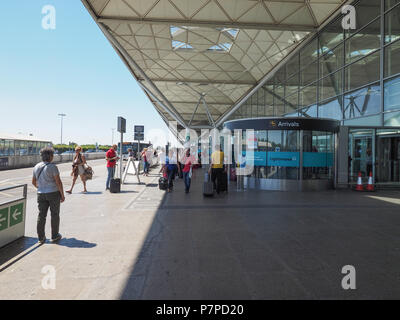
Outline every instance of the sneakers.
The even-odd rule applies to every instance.
[[[46,240],[46,238],[42,238],[44,239],[39,239],[38,242],[40,244],[44,244]]]
[[[62,236],[60,233],[55,237],[57,238],[52,238],[51,242],[52,240],[53,244],[55,242],[59,242],[57,241],[61,240]]]

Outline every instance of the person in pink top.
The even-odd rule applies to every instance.
[[[194,165],[196,161],[195,159],[190,153],[190,149],[187,149],[184,157],[183,158],[182,163],[184,166],[182,172],[183,170],[183,178],[185,185],[185,193],[189,193],[191,181],[192,171],[193,163]]]

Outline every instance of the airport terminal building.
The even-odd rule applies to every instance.
[[[355,182],[359,173],[366,178],[371,171],[377,186],[400,186],[400,0],[369,0],[351,1],[329,0],[304,1],[286,0],[259,1],[243,0],[150,0],[81,0],[165,122],[177,121],[180,128],[235,128],[255,130],[254,149],[256,168],[250,178],[254,187],[265,189],[278,188],[284,184],[290,190],[291,180],[300,181],[306,185],[332,184],[337,187],[347,187]],[[355,7],[355,28],[343,28],[342,22],[348,18],[349,11],[342,12],[342,7],[349,4]]]

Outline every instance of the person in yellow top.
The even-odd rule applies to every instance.
[[[215,151],[212,153],[211,158],[211,162],[209,170],[209,175],[211,175],[211,179],[213,183],[214,189],[219,195],[220,189],[220,183],[222,178],[222,174],[224,171],[224,152],[221,151],[221,149],[220,145],[216,145],[215,147]]]

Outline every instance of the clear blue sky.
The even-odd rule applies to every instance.
[[[49,139],[55,143],[60,142],[60,122],[57,113],[65,113],[63,142],[111,144],[112,128],[116,128],[117,116],[124,116],[127,120],[127,135],[125,140],[133,140],[133,124],[145,125],[146,133],[153,128],[160,128],[166,131],[166,126],[154,108],[82,4],[80,0],[14,0],[12,1],[0,1],[0,34],[1,38],[0,63],[0,102],[1,120],[0,133],[15,134],[19,132]],[[42,28],[42,8],[46,5],[53,5],[56,9],[56,30],[46,30]]]

